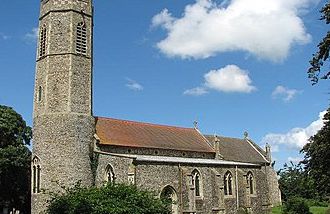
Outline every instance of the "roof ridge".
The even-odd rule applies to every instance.
[[[182,129],[195,130],[195,128],[191,127],[192,128],[187,127],[183,127],[170,125],[157,124],[148,122],[144,122],[129,120],[121,119],[106,117],[98,116],[93,116],[97,119],[100,118],[108,120],[113,120],[129,123],[134,124],[138,124],[157,127],[171,128]]]
[[[231,137],[224,136],[216,134],[216,135],[217,136],[221,138],[225,138],[239,140],[245,141],[244,140],[243,138]],[[214,137],[215,135],[213,134],[214,135],[209,134],[205,134],[204,136],[209,137]]]
[[[259,151],[257,147],[261,148],[259,146],[249,139],[246,139],[246,140],[251,146],[252,147],[256,150],[254,151],[258,151],[256,152],[267,162],[269,162],[269,160],[267,160],[267,158]]]
[[[197,132],[204,140],[211,149],[214,150],[214,149],[211,144],[211,142],[207,139],[205,135],[201,133],[199,129],[195,128],[194,128]]]

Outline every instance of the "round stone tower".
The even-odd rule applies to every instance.
[[[46,209],[49,192],[63,191],[63,186],[69,187],[79,182],[83,185],[88,186],[92,184],[93,179],[90,162],[90,145],[93,141],[93,136],[95,132],[94,118],[92,114],[92,57],[93,11],[92,0],[41,0],[39,24],[39,36],[37,53],[34,96],[33,129],[32,184],[32,214],[40,213]]]

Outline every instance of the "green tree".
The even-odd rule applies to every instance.
[[[91,188],[81,187],[78,183],[75,187],[67,189],[65,193],[61,195],[57,194],[53,195],[47,210],[48,214],[56,214],[60,213],[67,214],[170,214],[171,212],[168,207],[170,200],[163,200],[155,198],[153,194],[147,191],[140,190],[136,187],[122,184],[112,184],[100,187],[89,187]]]
[[[30,165],[31,153],[25,145],[29,145],[32,135],[31,128],[27,126],[22,117],[11,108],[6,106],[0,105],[0,207],[7,207],[12,208],[14,207],[25,213],[30,213]]]
[[[330,31],[328,31],[326,35],[318,45],[318,50],[313,56],[310,62],[311,67],[308,70],[308,76],[311,80],[313,85],[317,83],[319,79],[319,78],[324,79],[329,79],[330,77],[330,70],[328,69],[324,72],[321,71],[321,69],[324,64],[328,59],[329,61],[330,40]],[[320,11],[322,14],[320,19],[325,21],[327,25],[328,24],[330,23],[330,2],[328,1],[325,5]]]
[[[277,172],[280,177],[279,180],[279,185],[282,195],[282,199],[286,202],[289,198],[298,197],[309,199],[315,198],[317,194],[314,188],[314,181],[304,170],[301,164],[295,164],[291,162],[289,163],[291,164],[285,164],[283,169]]]
[[[326,113],[323,118],[324,124],[323,128],[317,132],[317,133],[309,139],[310,143],[306,144],[303,148],[301,152],[305,153],[304,154],[304,161],[301,163],[305,164],[305,169],[309,176],[311,176],[315,181],[315,186],[317,191],[320,195],[324,197],[326,196],[330,196],[330,108],[328,108]]]
[[[309,207],[305,199],[303,198],[295,197],[291,197],[293,198],[290,198],[285,202],[283,212],[285,214],[313,214],[309,211]]]

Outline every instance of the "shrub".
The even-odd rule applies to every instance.
[[[328,207],[329,204],[330,203],[325,201],[313,199],[307,199],[307,201],[306,201],[309,207],[313,206],[322,207]]]
[[[169,209],[170,206],[169,201],[165,201],[160,199],[155,198],[153,194],[149,192],[140,190],[136,187],[122,184],[111,184],[113,185],[104,186],[99,188],[95,187],[87,188],[83,188],[78,185],[71,189],[67,189],[65,194],[61,195],[54,194],[47,209],[48,214],[60,214],[58,213],[67,214],[170,214],[171,212]]]
[[[285,202],[283,212],[285,214],[311,214],[310,210],[309,212],[309,207],[305,199],[297,197],[293,197],[291,198],[290,198]]]

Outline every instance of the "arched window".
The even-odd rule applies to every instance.
[[[224,194],[227,195],[233,195],[233,187],[232,189],[233,182],[232,175],[230,171],[228,171],[224,176]]]
[[[105,179],[107,183],[114,183],[115,179],[115,176],[113,168],[109,163],[108,166],[107,165],[106,170]]]
[[[39,52],[39,56],[41,57],[45,55],[46,53],[46,46],[47,34],[47,30],[45,26],[43,26],[40,31],[40,37]]]
[[[81,23],[78,23],[76,31],[76,53],[79,54],[86,55],[87,51],[87,31],[86,26],[84,22],[79,22]]]
[[[201,177],[199,172],[197,171],[199,170],[194,170],[192,174],[193,183],[195,191],[195,196],[201,196]]]
[[[41,190],[40,185],[40,178],[41,174],[40,159],[38,157],[34,157],[33,159],[32,174],[32,189],[33,193],[40,193]]]
[[[249,190],[250,194],[254,194],[254,188],[255,188],[253,175],[252,172],[248,172],[246,179],[247,179],[247,183],[249,187]]]
[[[178,202],[177,204],[178,198],[176,192],[174,188],[170,186],[166,186],[161,192],[160,197],[161,199],[170,200],[171,204],[171,206],[172,214],[178,214]]]

